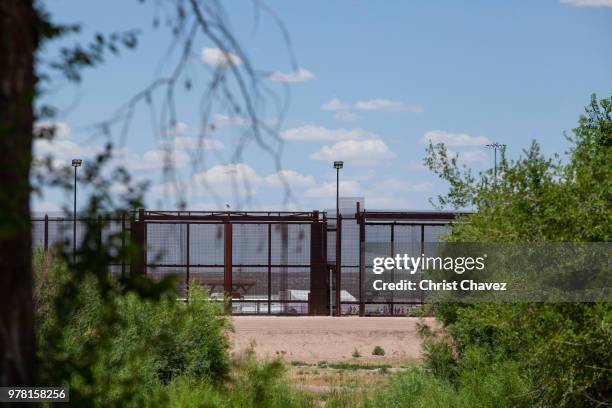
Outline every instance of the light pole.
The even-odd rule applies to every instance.
[[[74,168],[74,190],[73,223],[73,261],[75,260],[76,248],[76,229],[77,217],[76,213],[77,209],[77,168],[81,166],[83,160],[79,159],[72,159],[72,165]]]
[[[497,182],[497,150],[500,149],[505,149],[506,145],[505,144],[501,144],[497,142],[495,142],[490,144],[484,145],[489,149],[493,149],[494,151],[494,179],[495,185]]]
[[[340,226],[339,207],[339,172],[343,167],[343,161],[334,161],[333,167],[336,169],[337,173],[336,205],[336,257],[335,256],[336,264],[336,282],[339,276],[341,267],[340,260],[341,253],[340,252],[341,230],[340,232],[341,224]],[[333,282],[332,275],[330,272],[330,316],[332,316],[333,294],[332,295]],[[337,293],[340,289],[337,285],[336,289]],[[339,316],[340,312],[338,309],[337,313]],[[338,299],[338,292],[335,297]]]
[[[338,219],[339,211],[339,170],[343,168],[343,161],[334,161],[334,167],[337,171],[337,177],[336,206],[336,220]]]

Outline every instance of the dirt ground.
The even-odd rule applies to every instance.
[[[255,350],[258,357],[268,358],[282,355],[287,362],[302,362],[313,364],[323,361],[328,363],[353,360],[353,354],[356,349],[360,355],[359,361],[366,363],[384,363],[394,366],[417,361],[421,355],[421,340],[417,331],[417,323],[421,321],[433,327],[437,327],[434,318],[388,317],[285,317],[263,316],[236,316],[232,318],[235,331],[232,335],[233,353],[239,353],[246,349],[253,340],[255,344]],[[372,351],[375,346],[381,346],[385,352],[385,357],[373,356]]]

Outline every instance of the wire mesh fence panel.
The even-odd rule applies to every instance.
[[[190,238],[189,249],[189,260],[191,265],[213,265],[222,267],[224,263],[224,238],[225,234],[222,224],[189,224],[189,231]]]
[[[424,226],[424,242],[441,242],[443,237],[450,233],[450,227],[446,225],[435,226],[429,225]]]
[[[336,231],[332,229],[328,229],[327,232],[327,260],[328,264],[335,264],[336,256]]]
[[[286,313],[290,314],[301,313],[302,307],[297,307],[301,302],[308,303],[310,288],[310,266],[302,267],[275,267],[271,268],[271,301],[275,303],[279,301],[279,306],[278,313]]]
[[[271,234],[271,260],[273,265],[310,265],[310,226],[306,224],[273,224]]]
[[[365,238],[366,242],[371,243],[391,243],[391,225],[381,224],[367,224],[365,227]]]
[[[354,302],[359,301],[359,273],[360,251],[360,243],[359,239],[360,229],[356,219],[347,218],[343,218],[341,225],[341,281],[341,286],[340,299],[341,303],[348,302]],[[341,311],[344,313],[352,313],[353,309],[342,307]]]
[[[221,267],[190,267],[190,280],[189,278],[190,288],[195,287],[201,288],[207,291],[210,298],[222,300],[224,297],[224,273],[222,265]]]
[[[187,249],[186,246],[186,232],[187,224],[163,223],[149,223],[146,225],[147,265],[185,265]]]
[[[269,242],[268,238],[269,230],[268,224],[233,224],[232,253],[232,300],[253,301],[249,303],[239,302],[232,305],[235,313],[267,313],[268,287]],[[265,309],[260,306],[260,302],[265,301]]]
[[[394,225],[394,251],[398,254],[405,254],[411,257],[420,257],[424,249],[421,241],[421,237],[424,227],[420,225],[400,224]],[[417,288],[421,278],[421,268],[415,270],[409,270],[403,269],[395,270],[394,279],[394,283],[409,282]],[[393,292],[393,302],[420,302],[424,296],[420,290],[401,290]],[[394,314],[405,314],[405,307],[401,305],[399,306],[394,306]]]
[[[32,219],[31,222],[31,230],[32,248],[36,250],[40,250],[44,249],[45,239],[45,223],[44,219]]]
[[[110,248],[110,255],[114,257],[119,257],[119,252],[123,247],[127,237],[122,235],[125,228],[125,222],[120,219],[104,218],[106,219],[101,219],[102,224],[101,237],[101,243]]]
[[[48,223],[48,248],[55,248],[59,247],[64,251],[71,252],[73,248],[74,227],[75,223],[72,219],[66,218],[49,218]],[[80,247],[84,239],[86,228],[86,221],[82,220],[76,220],[76,248]]]
[[[268,224],[233,224],[232,255],[233,265],[268,265]]]
[[[421,243],[421,225],[401,224],[394,224],[394,242],[403,243]]]

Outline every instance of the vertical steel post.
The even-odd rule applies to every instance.
[[[390,237],[390,257],[394,258],[395,254],[395,247],[394,243],[395,239],[394,234],[396,220],[395,222],[394,220],[392,226],[391,224]],[[394,305],[394,295],[392,290],[391,292],[391,301],[389,306],[390,308],[390,314],[393,315],[395,314]],[[395,269],[394,267],[391,271],[391,282],[395,282]]]
[[[342,230],[342,217],[338,212],[336,223],[336,283],[336,303],[336,316],[341,316],[341,252]]]
[[[421,223],[421,254],[424,254],[425,248],[424,250],[425,238],[425,225]],[[424,295],[423,291],[420,291],[421,304],[423,304],[424,300]],[[419,274],[419,281],[422,280],[422,274],[423,268],[421,268],[421,270]]]
[[[267,269],[268,275],[267,279],[268,285],[267,291],[268,303],[268,314],[271,314],[271,298],[272,290],[271,286],[272,266],[271,268],[272,260],[271,250],[272,246],[271,239],[272,235],[271,231],[272,231],[271,223],[268,223],[268,259],[267,257],[268,262]]]
[[[48,231],[49,221],[48,216],[49,215],[45,214],[44,221],[44,240],[43,238],[44,252],[46,253],[48,250]]]
[[[73,215],[73,261],[77,260],[76,259],[76,229],[77,217],[76,213],[77,209],[77,166],[74,166],[74,192]]]
[[[363,297],[363,289],[365,273],[365,221],[363,217],[359,216],[358,223],[359,221],[359,252],[360,250],[359,257],[359,316],[365,316],[365,305]]]
[[[226,313],[231,313],[232,309],[232,289],[233,285],[232,280],[232,270],[233,266],[232,251],[232,225],[229,220],[225,223],[224,246],[224,290],[227,301],[226,306]]]
[[[144,209],[138,209],[138,215],[134,214],[132,215],[131,226],[131,240],[134,244],[135,247],[133,252],[131,261],[130,274],[139,274],[146,275],[147,262],[146,241],[146,237],[147,233],[145,215]]]
[[[336,205],[336,218],[338,221],[339,213],[339,172],[340,168],[338,167],[336,168],[337,172],[337,178]]]
[[[126,236],[125,219],[125,212],[123,212],[121,216],[121,271],[121,279],[125,278],[125,263],[126,253],[125,240]]]
[[[190,291],[189,293],[190,276],[190,225],[187,221],[186,226],[186,278],[185,276],[186,282],[185,281],[186,289],[186,297],[187,303],[189,300]]]

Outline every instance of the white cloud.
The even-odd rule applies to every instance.
[[[422,160],[410,160],[403,165],[406,169],[416,171],[421,171],[428,170],[428,169],[425,165]]]
[[[476,163],[481,162],[479,163],[485,162],[489,159],[485,152],[481,151],[467,151],[457,152],[452,150],[448,150],[449,157],[453,156],[458,155],[458,160],[468,163]]]
[[[352,112],[353,111],[347,110],[341,110],[336,112],[335,111],[334,118],[341,121],[343,121],[348,122],[357,120],[360,117]]]
[[[309,175],[304,175],[292,170],[283,170],[270,175],[265,178],[266,183],[273,187],[280,187],[284,186],[283,181],[287,183],[291,187],[307,187],[311,186],[315,184],[315,180],[313,176]]]
[[[577,7],[612,7],[612,0],[561,0],[561,4],[568,4]]]
[[[404,102],[396,101],[385,99],[373,99],[367,100],[357,101],[354,106],[355,109],[360,110],[379,110],[401,112],[411,112],[416,113],[423,112],[423,108],[421,106],[412,104],[405,104]]]
[[[132,171],[144,171],[161,170],[167,164],[176,168],[181,168],[186,166],[190,162],[190,157],[184,151],[180,150],[153,149],[140,154],[127,151],[120,152],[117,157],[117,163]]]
[[[311,125],[307,125],[287,130],[281,133],[281,138],[286,140],[307,141],[325,141],[348,140],[356,140],[378,138],[376,134],[357,128],[348,130],[346,129],[329,129],[324,127]]]
[[[172,149],[174,148],[178,149],[191,150],[201,149],[208,150],[219,150],[223,148],[223,144],[219,141],[208,137],[203,138],[191,136],[187,136],[187,134],[193,134],[197,133],[195,129],[191,129],[188,125],[183,122],[178,122],[175,126],[166,130],[165,135],[167,139],[160,142],[158,145],[160,149],[168,148]]]
[[[318,152],[312,153],[309,157],[314,160],[332,161],[337,160],[343,160],[348,164],[361,165],[372,165],[384,163],[395,158],[396,156],[381,139],[369,139],[367,140],[347,140],[338,142],[330,146],[323,146]]]
[[[303,68],[300,68],[296,71],[288,73],[284,73],[277,71],[273,72],[268,78],[273,81],[284,82],[302,82],[314,79],[316,78],[314,74],[310,71]]]
[[[429,144],[430,142],[434,144],[443,143],[448,146],[481,146],[491,142],[489,139],[483,136],[475,137],[465,133],[453,133],[441,130],[433,130],[425,133],[420,140],[420,144]]]
[[[321,105],[320,109],[324,111],[333,111],[346,110],[350,107],[349,106],[341,101],[337,98],[333,98]]]
[[[64,164],[74,158],[78,158],[85,159],[92,158],[103,151],[103,148],[95,146],[90,146],[79,144],[71,140],[59,138],[51,140],[45,139],[37,139],[34,144],[34,157],[41,159],[45,157],[51,157],[56,161],[58,165]]]
[[[234,188],[238,191],[246,193],[253,193],[255,188],[262,184],[262,179],[253,168],[246,164],[242,163],[234,163],[236,164],[217,165],[205,171],[192,175],[193,182],[213,188],[215,192],[221,194],[234,192]],[[247,185],[249,191],[243,191]]]
[[[414,204],[402,197],[392,194],[386,193],[380,194],[376,194],[366,193],[366,205],[368,209],[385,210],[406,210],[410,208],[414,208]]]
[[[304,194],[305,197],[314,198],[320,198],[335,197],[336,193],[336,182],[325,182],[318,186],[307,189]],[[340,194],[343,196],[356,196],[361,194],[361,189],[360,185],[357,181],[353,180],[344,180],[339,183]]]
[[[201,50],[201,57],[203,62],[209,65],[219,67],[228,68],[232,66],[237,66],[242,64],[242,60],[238,56],[227,51],[216,48],[206,48],[206,47]]]
[[[71,139],[71,128],[65,122],[40,121],[34,124],[35,131],[54,128],[55,133],[53,138],[35,139],[33,146],[33,155],[35,159],[43,160],[41,159],[51,158],[52,162],[51,164],[54,169],[59,169],[64,166],[70,165],[72,159],[77,158],[86,160],[94,157],[103,152],[103,148],[99,146],[84,145],[77,143]]]
[[[348,105],[337,98],[333,98],[321,105],[320,109],[324,111],[334,111],[334,118],[341,121],[353,121],[359,118],[359,116],[353,113]]]

